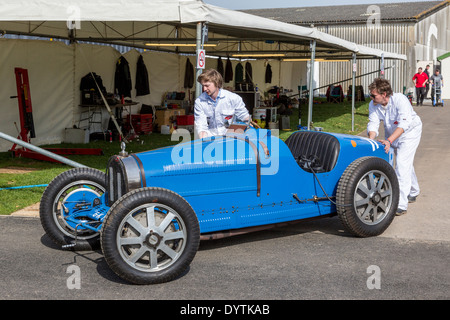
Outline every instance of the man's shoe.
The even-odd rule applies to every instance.
[[[406,214],[407,212],[407,210],[403,209],[397,209],[396,214],[396,216],[400,216]]]
[[[409,196],[407,197],[408,199],[409,204],[410,203],[414,203],[416,201],[417,197],[418,196]]]

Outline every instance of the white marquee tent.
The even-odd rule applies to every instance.
[[[148,104],[158,105],[165,91],[183,91],[183,81],[185,64],[188,57],[195,66],[195,51],[205,34],[204,27],[208,28],[206,44],[211,44],[215,47],[205,47],[208,54],[212,56],[228,57],[234,54],[264,54],[266,60],[254,61],[254,79],[264,79],[264,62],[274,58],[274,84],[287,87],[299,84],[299,74],[306,74],[305,63],[281,62],[280,54],[285,58],[310,58],[313,50],[313,58],[332,59],[370,58],[399,59],[405,60],[406,56],[368,48],[321,32],[315,29],[292,25],[239,12],[208,5],[199,0],[80,0],[76,1],[36,0],[0,0],[0,75],[2,82],[0,89],[1,105],[0,131],[15,136],[17,132],[14,123],[19,121],[17,101],[8,98],[16,93],[14,67],[28,68],[36,136],[31,142],[36,145],[62,142],[65,129],[76,125],[81,113],[79,85],[81,78],[91,71],[101,75],[108,92],[113,92],[115,63],[121,55],[113,45],[133,47],[141,51],[132,50],[122,55],[129,61],[132,78],[135,74],[137,57],[142,54],[149,73],[151,95],[137,97],[132,96],[133,100]],[[6,141],[0,141],[0,151],[7,151],[12,144]],[[18,36],[38,37],[43,40],[10,39]],[[206,62],[206,67],[216,67],[216,59],[209,58]],[[111,46],[99,46],[92,43],[103,43]],[[158,47],[148,47],[149,42]]]

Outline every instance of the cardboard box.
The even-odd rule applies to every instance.
[[[185,115],[185,110],[183,109],[165,109],[163,110],[156,110],[156,118],[155,122],[158,126],[158,131],[161,132],[161,126],[164,125],[171,126],[172,122],[176,120],[176,116],[179,115]]]
[[[66,127],[65,132],[64,142],[69,143],[89,143],[89,130],[85,129],[71,128],[67,128]]]

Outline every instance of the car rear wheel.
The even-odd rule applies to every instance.
[[[153,284],[171,281],[180,275],[188,268],[198,249],[200,234],[198,221],[194,211],[185,199],[171,191],[159,188],[143,188],[131,192],[122,197],[113,205],[105,218],[101,233],[101,245],[106,262],[115,273],[122,278],[134,284]]]
[[[395,216],[398,204],[399,194],[399,187],[397,177],[395,172],[391,165],[381,158],[373,157],[365,157],[356,160],[350,164],[344,172],[338,184],[336,196],[337,204],[337,211],[340,218],[346,229],[354,235],[361,237],[367,237],[380,235],[388,228]]]

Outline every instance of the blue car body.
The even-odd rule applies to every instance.
[[[336,212],[336,206],[332,200],[335,196],[338,183],[345,169],[356,159],[368,156],[381,158],[392,164],[393,158],[392,152],[386,154],[382,145],[378,142],[357,136],[332,133],[300,131],[296,132],[285,142],[273,135],[270,130],[258,129],[250,129],[242,134],[234,133],[221,137],[215,137],[184,142],[172,147],[167,147],[122,157],[116,156],[111,159],[108,166],[106,204],[111,205],[121,196],[133,189],[147,187],[158,187],[170,190],[183,197],[191,206],[196,213],[202,234],[220,231],[272,224],[332,214]],[[309,135],[297,148],[313,155],[318,153],[317,148],[325,149],[321,153],[328,153],[334,148],[331,167],[312,171],[301,167],[294,153],[295,146],[288,140],[301,135]]]
[[[296,131],[283,142],[269,130],[248,128],[244,130],[230,131],[224,136],[192,140],[190,134],[180,135],[182,141],[177,145],[129,155],[124,148],[119,154],[109,159],[106,173],[92,168],[77,168],[61,173],[47,187],[41,199],[41,223],[51,239],[65,248],[88,249],[100,244],[107,263],[116,274],[131,283],[148,284],[167,282],[179,277],[186,269],[196,254],[200,240],[215,239],[271,227],[305,219],[337,214],[346,229],[358,237],[378,236],[391,224],[397,210],[399,189],[396,174],[392,167],[393,152],[386,153],[381,143],[358,136],[312,131]]]

